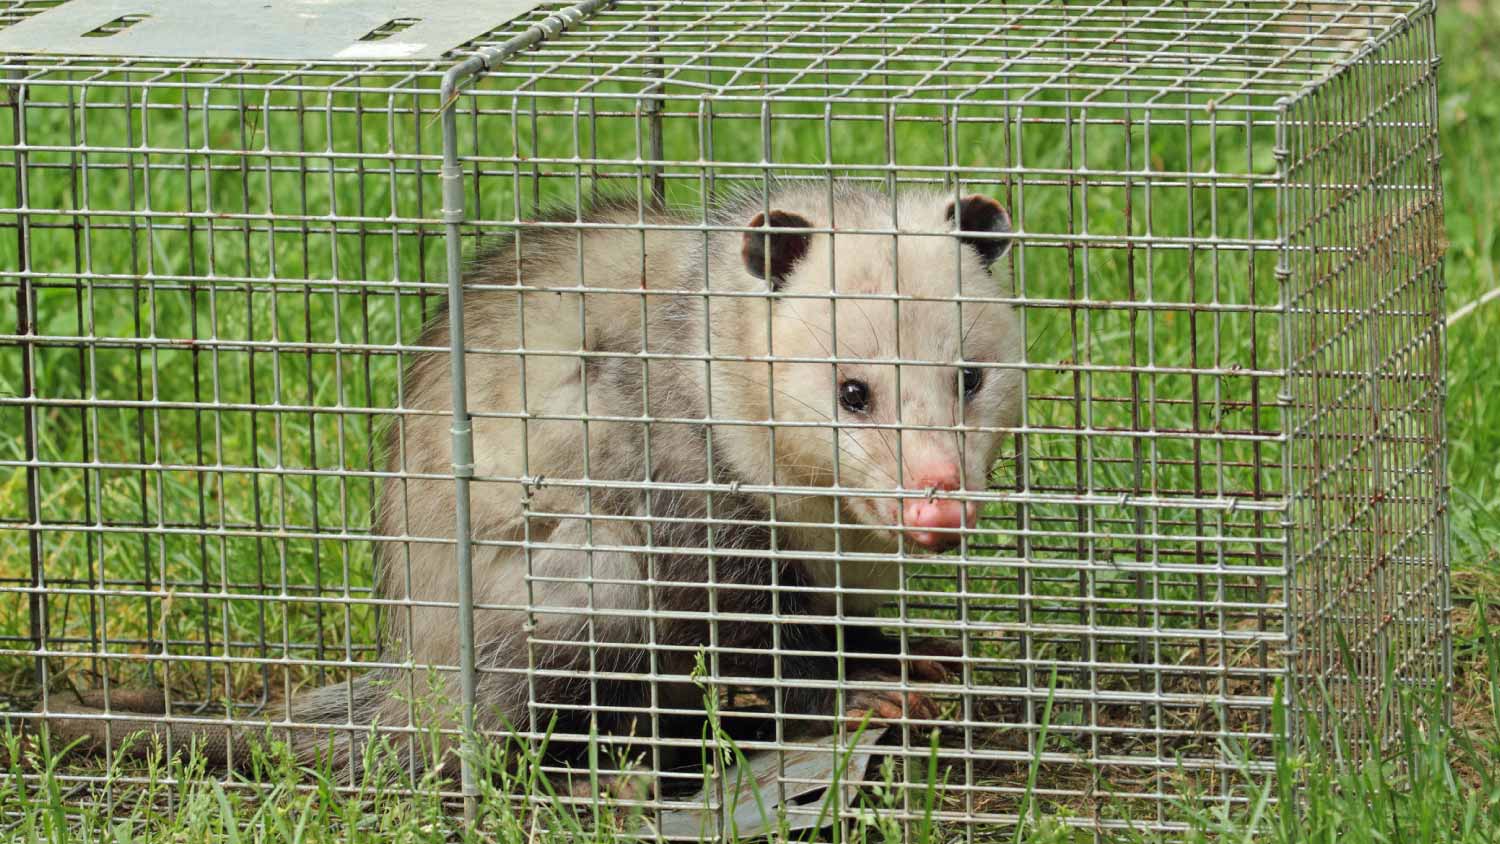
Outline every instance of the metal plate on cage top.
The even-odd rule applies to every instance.
[[[539,0],[244,0],[70,0],[0,30],[0,54],[27,54],[312,61],[362,61],[436,59],[537,7]]]

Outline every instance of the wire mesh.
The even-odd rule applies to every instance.
[[[160,689],[158,723],[217,728],[304,727],[357,762],[373,715],[396,740],[435,724],[456,742],[466,701],[485,735],[600,749],[593,768],[652,771],[658,789],[638,800],[654,823],[698,798],[703,692],[746,753],[780,754],[779,793],[799,785],[783,760],[833,730],[858,693],[917,692],[935,711],[907,699],[864,779],[897,823],[922,821],[929,759],[944,776],[934,820],[982,838],[1040,810],[1085,829],[1181,827],[1181,801],[1244,805],[1270,770],[1278,683],[1360,729],[1398,683],[1440,688],[1448,679],[1442,415],[1442,250],[1432,6],[1426,3],[708,3],[656,0],[577,10],[546,4],[442,62],[339,64],[8,56],[0,142],[1,428],[9,432],[0,466],[0,667],[16,690],[6,720],[47,714],[116,736],[139,721],[126,690]],[[742,258],[775,210],[797,214],[823,287],[746,288]],[[993,197],[1011,222],[990,281],[952,269],[997,245],[891,196]],[[997,458],[945,490],[914,484],[905,451],[925,435]],[[950,554],[928,554],[899,523],[924,499],[978,508]],[[1014,409],[923,414],[941,375],[960,397],[968,367],[1006,388]],[[838,405],[843,374],[862,369],[893,380],[893,416],[860,416]],[[475,674],[461,693],[455,549],[472,552]],[[872,676],[854,617],[875,607],[900,659]],[[1016,350],[960,367],[975,315]],[[65,772],[81,799],[103,799],[131,781],[82,765]],[[445,318],[450,248],[470,257],[460,290],[461,333]],[[932,639],[956,668],[940,683],[919,660]],[[31,0],[0,8],[0,27],[58,3]],[[97,689],[109,715],[72,709],[76,688]],[[469,57],[476,71],[445,98],[443,75]],[[798,708],[816,687],[838,694],[830,709]],[[472,422],[472,466],[449,441]],[[420,769],[420,748],[398,741],[395,756]],[[849,275],[877,253],[889,274]],[[742,334],[702,334],[744,313]]]

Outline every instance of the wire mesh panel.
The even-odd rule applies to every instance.
[[[400,457],[404,424],[431,411],[406,401],[399,372],[413,360],[422,325],[441,307],[443,286],[438,83],[451,60],[416,66],[15,57],[6,64],[4,158],[3,419],[6,475],[0,553],[0,638],[21,709],[59,710],[78,701],[60,690],[160,689],[165,720],[184,724],[300,719],[284,706],[300,688],[332,682],[365,663],[403,665],[404,651],[380,648],[377,631],[392,608],[373,587],[375,560],[424,535],[452,545],[453,525],[419,525],[372,538],[372,515],[382,490],[393,496],[415,477]],[[6,22],[62,7],[46,2],[7,5]],[[77,721],[102,730],[132,707],[115,701],[111,718]],[[516,32],[549,16],[543,9],[512,24]],[[425,682],[408,669],[408,688]]]
[[[1431,27],[1418,26],[1401,32],[1288,106],[1285,124],[1285,259],[1277,274],[1286,279],[1289,457],[1295,478],[1291,505],[1296,629],[1294,676],[1334,704],[1345,731],[1362,738],[1389,704],[1387,680],[1428,686],[1446,677],[1448,633],[1444,616],[1447,582],[1443,520],[1442,313],[1442,218]]]
[[[472,803],[484,765],[453,753],[516,740],[554,785],[521,801],[633,804],[638,835],[730,837],[745,830],[728,743],[761,768],[764,799],[794,827],[837,817],[993,836],[1036,814],[1092,830],[1181,827],[1184,805],[1245,806],[1271,771],[1274,701],[1282,683],[1361,730],[1389,684],[1441,687],[1448,675],[1442,453],[1441,222],[1431,5],[1419,3],[709,3],[662,1],[539,7],[442,62],[350,64],[16,57],[7,61],[9,118],[0,127],[4,323],[0,524],[0,667],[12,680],[14,719],[70,725],[113,756],[119,733],[152,725],[171,747],[206,734],[228,769],[266,722],[355,783],[377,753],[405,772],[443,771]],[[0,26],[58,4],[33,1],[0,11]],[[82,761],[68,775],[87,785],[99,772]]]

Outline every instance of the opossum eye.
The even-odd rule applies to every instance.
[[[964,368],[962,371],[963,385],[963,389],[965,397],[971,397],[977,392],[983,381],[983,370],[976,368]]]
[[[869,400],[869,392],[868,387],[864,382],[856,380],[847,380],[840,383],[839,394],[839,399],[842,406],[847,410],[853,412],[863,412],[868,408]]]

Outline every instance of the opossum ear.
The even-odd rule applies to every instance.
[[[975,194],[964,197],[956,203],[950,201],[946,210],[946,219],[954,223],[956,215],[959,231],[993,234],[1008,233],[1012,231],[1010,216],[1004,207],[989,196]],[[977,249],[987,268],[1007,252],[1011,242],[1010,238],[987,237],[983,238],[962,238],[963,242]],[[955,204],[958,210],[955,216]]]
[[[755,277],[768,280],[772,290],[779,290],[783,281],[795,265],[807,252],[810,236],[806,233],[782,233],[772,231],[744,232],[742,254],[746,269]],[[757,214],[747,225],[752,228],[812,228],[813,224],[799,215],[779,210],[771,210],[768,223],[766,213]]]

